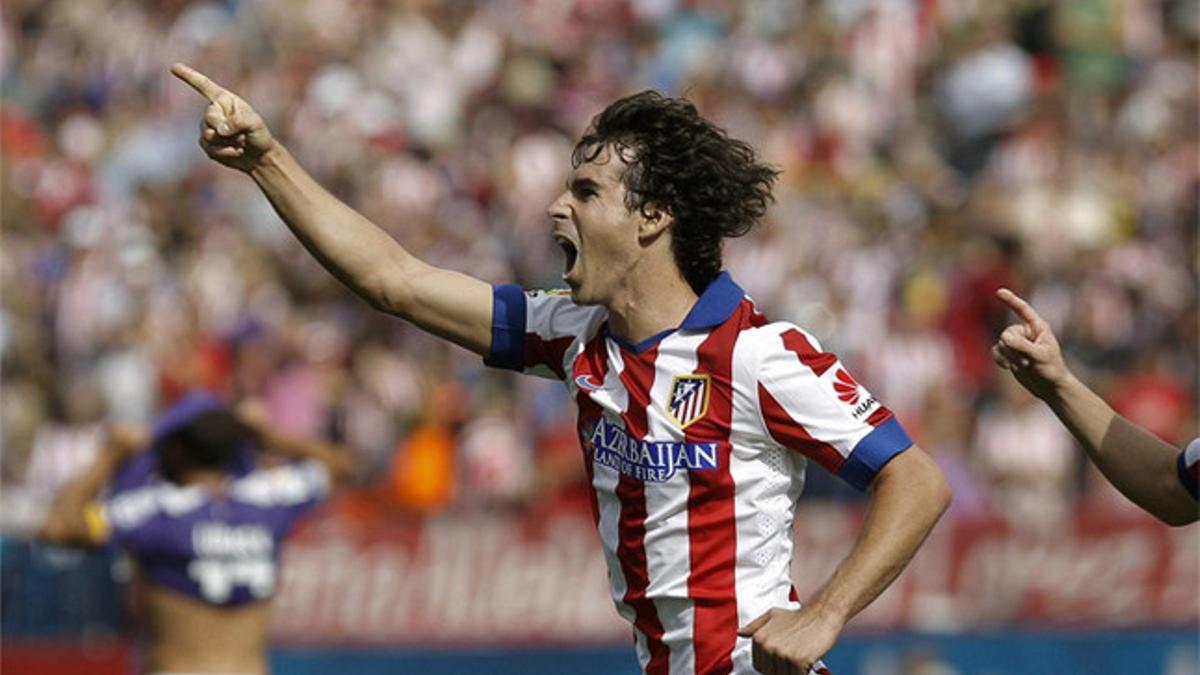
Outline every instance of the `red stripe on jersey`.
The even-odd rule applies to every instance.
[[[523,354],[524,366],[527,369],[540,365],[547,365],[561,379],[565,379],[563,360],[566,351],[576,338],[572,336],[561,337],[548,340],[533,332],[526,332],[524,339],[524,350]]]
[[[802,425],[795,421],[779,403],[775,400],[761,382],[758,386],[761,410],[768,431],[773,438],[782,445],[800,453],[817,462],[831,473],[836,473],[844,461],[842,455],[830,445],[812,437]]]
[[[790,585],[789,592],[789,600],[793,602],[798,602],[800,601],[798,593],[794,586],[795,585]]]
[[[618,532],[617,555],[627,584],[624,602],[633,608],[635,613],[634,627],[645,636],[650,659],[645,668],[647,675],[667,674],[669,667],[669,650],[663,641],[664,629],[654,604],[645,594],[649,584],[645,539],[646,504],[644,483],[621,473],[615,490],[620,506]],[[619,376],[628,394],[628,404],[621,418],[630,437],[640,439],[646,437],[650,389],[653,383],[658,344],[640,354],[624,351],[625,368]]]
[[[602,418],[603,411],[600,406],[592,400],[587,391],[580,387],[576,397],[578,408],[577,431],[580,436],[580,446],[588,485],[593,486],[594,471],[593,454],[590,449],[591,428]],[[607,373],[606,342],[604,336],[604,331],[600,331],[585,347],[583,351],[572,364],[572,379],[587,376],[594,382],[603,383]],[[599,526],[599,510],[598,499],[594,486],[589,491],[589,502],[595,524]]]
[[[757,310],[748,298],[743,300],[744,303],[749,305],[750,315],[748,321],[749,326],[756,328],[769,324],[767,317]]]
[[[820,376],[837,362],[837,356],[831,353],[818,352],[809,341],[804,334],[797,330],[792,329],[782,333],[781,338],[786,349],[795,353],[803,364],[813,370],[816,375]]]
[[[878,427],[889,419],[893,417],[892,411],[884,406],[882,406],[868,417],[867,423],[874,427]]]
[[[719,441],[719,464],[716,470],[689,472],[688,527],[691,572],[688,579],[689,596],[693,601],[693,636],[695,672],[718,674],[732,672],[732,657],[738,625],[735,574],[737,543],[734,506],[735,485],[730,471],[731,449],[729,438],[732,422],[732,365],[733,351],[738,335],[751,318],[752,305],[744,299],[736,316],[717,327],[698,348],[696,372],[710,375],[711,382],[709,408],[704,418],[688,428],[685,440],[692,442]]]

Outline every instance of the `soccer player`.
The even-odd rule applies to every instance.
[[[41,539],[57,545],[95,546],[111,543],[127,551],[136,562],[135,595],[148,640],[146,671],[153,673],[267,673],[266,647],[269,600],[276,586],[280,545],[296,518],[327,495],[332,480],[349,480],[357,471],[350,455],[322,442],[276,432],[251,407],[236,414],[210,395],[190,394],[164,414],[152,436],[137,428],[113,426],[104,449],[91,467],[61,490],[42,529]],[[255,468],[254,446],[297,461],[268,468]],[[115,488],[101,500],[105,487]]]
[[[993,358],[1000,367],[1010,371],[1020,384],[1047,404],[1082,445],[1090,458],[1114,486],[1128,498],[1170,526],[1188,524],[1200,518],[1197,483],[1200,470],[1200,438],[1195,439],[1182,451],[1119,415],[1097,394],[1076,378],[1066,365],[1057,339],[1044,319],[1024,300],[1008,289],[1000,289],[996,295],[1018,315],[1020,323],[1007,326],[992,349]]]
[[[317,184],[275,138],[248,103],[188,66],[176,64],[171,71],[209,100],[199,142],[211,159],[248,173],[301,242],[331,272],[372,305],[482,355],[490,365],[560,378],[579,406],[578,431],[592,488],[592,504],[617,609],[633,626],[639,662],[646,673],[824,673],[821,661],[846,623],[890,584],[911,558],[950,500],[949,489],[938,467],[909,438],[898,421],[804,330],[765,319],[721,266],[721,240],[746,233],[765,212],[775,172],[756,161],[753,150],[703,120],[689,102],[646,92],[616,101],[597,116],[573,152],[567,189],[549,206],[553,236],[566,252],[565,291],[526,292],[428,265]],[[789,580],[793,514],[810,458],[873,496],[854,548],[819,592],[802,606]]]

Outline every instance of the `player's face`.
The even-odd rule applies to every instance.
[[[611,302],[630,269],[636,265],[640,251],[637,228],[642,215],[626,207],[626,189],[622,178],[628,166],[611,147],[604,147],[594,160],[580,165],[568,177],[566,189],[549,207],[548,212],[554,223],[553,235],[564,251],[566,258],[563,280],[571,287],[573,301],[582,304],[607,304]]]

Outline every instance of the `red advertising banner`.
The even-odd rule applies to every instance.
[[[1015,526],[999,517],[940,523],[899,579],[851,624],[856,629],[900,629],[953,632],[1019,625],[1111,628],[1135,625],[1187,625],[1200,621],[1200,527],[1171,528],[1139,513],[1083,512],[1059,526]],[[861,517],[857,512],[830,507],[803,509],[798,516],[793,577],[802,598],[814,593],[850,549]]]
[[[504,516],[456,516],[417,521],[366,531],[350,531],[328,519],[311,522],[291,540],[284,554],[283,584],[274,608],[274,631],[281,641],[336,644],[579,643],[629,640],[629,630],[613,609],[598,539],[589,516],[570,513],[543,518]],[[1200,527],[1172,529],[1143,516],[1084,513],[1060,527],[1015,528],[999,518],[941,523],[896,583],[851,624],[853,630],[910,630],[954,632],[1015,625],[1110,628],[1132,625],[1195,625],[1200,618]],[[856,509],[811,505],[798,511],[793,579],[804,598],[824,582],[852,546],[862,514]]]
[[[628,628],[616,613],[607,589],[607,574],[592,520],[586,515],[567,514],[544,520],[483,516],[432,518],[382,530],[350,533],[313,522],[290,541],[284,553],[282,586],[274,605],[273,627],[279,639],[306,642],[403,644],[460,643],[607,642],[629,638]]]

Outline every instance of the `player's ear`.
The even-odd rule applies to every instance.
[[[668,209],[656,204],[645,204],[641,210],[641,217],[638,227],[639,239],[647,240],[655,238],[669,228],[673,222],[673,217]]]

